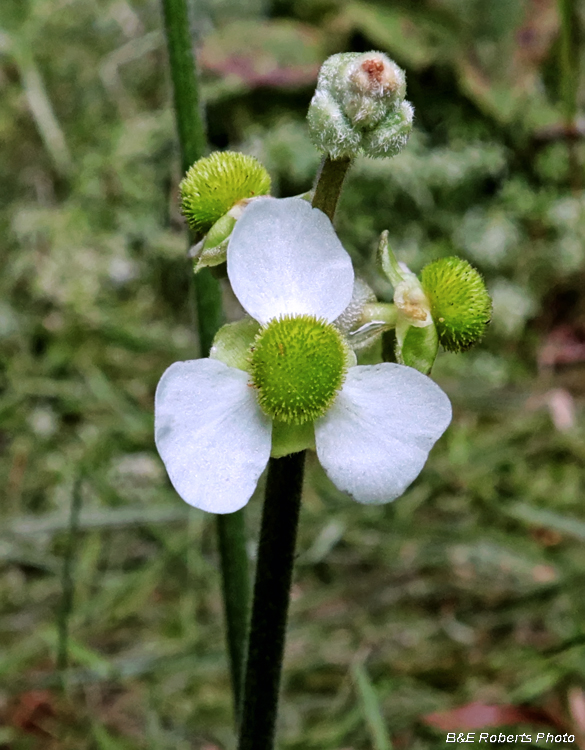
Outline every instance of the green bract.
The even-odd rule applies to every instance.
[[[422,285],[430,303],[432,316],[436,327],[440,342],[445,349],[452,352],[459,352],[467,350],[481,338],[491,317],[492,303],[484,282],[479,272],[463,259],[455,257],[447,257],[433,262],[422,270],[421,279]]]
[[[258,391],[258,402],[266,414],[285,423],[300,424],[312,421],[323,415],[332,403],[343,382],[346,369],[346,348],[338,331],[325,321],[308,315],[298,316],[287,316],[270,321],[258,334],[252,350],[250,371],[253,383]]]
[[[189,170],[180,185],[182,211],[192,229],[199,232],[206,232],[238,202],[269,193],[271,182],[268,172],[254,157],[235,152],[228,151],[214,153],[197,161]]]

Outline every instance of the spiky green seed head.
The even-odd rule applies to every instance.
[[[457,257],[446,257],[433,262],[422,269],[421,280],[423,288],[430,302],[432,318],[436,326],[440,342],[445,349],[452,352],[461,352],[468,349],[480,340],[491,318],[492,303],[481,274],[465,260]]]
[[[197,161],[189,170],[180,184],[181,202],[181,209],[191,228],[198,232],[205,232],[240,201],[269,193],[271,184],[270,175],[255,157],[235,152],[227,151],[214,153]]]
[[[252,348],[250,369],[253,385],[257,389],[259,403],[264,412],[273,418],[285,423],[300,425],[314,420],[323,415],[332,404],[345,378],[347,351],[340,334],[333,326],[312,316],[287,316],[270,321],[259,333]]]

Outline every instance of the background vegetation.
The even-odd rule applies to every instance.
[[[336,51],[383,49],[406,69],[417,129],[404,153],[393,160],[357,162],[349,177],[338,216],[339,234],[358,267],[383,298],[391,291],[371,264],[378,234],[388,228],[397,255],[416,271],[430,259],[455,253],[468,258],[485,275],[494,298],[494,321],[482,345],[467,355],[441,355],[433,374],[453,399],[456,418],[420,477],[403,498],[388,507],[361,507],[338,493],[313,461],[307,482],[285,670],[281,723],[282,747],[291,750],[423,750],[445,746],[445,732],[478,728],[492,704],[492,730],[570,732],[585,748],[585,538],[584,484],[585,241],[582,6],[550,0],[392,0],[199,0],[191,7],[210,143],[255,154],[268,167],[281,197],[308,190],[319,162],[303,121],[321,61]],[[177,195],[180,172],[160,11],[156,0],[2,0],[0,7],[0,230],[2,242],[0,285],[0,467],[3,495],[0,507],[0,747],[12,750],[230,750],[234,745],[215,544],[211,517],[188,509],[172,491],[152,442],[152,409],[155,384],[170,362],[197,356],[190,274]],[[261,493],[249,504],[248,523],[253,557]]]

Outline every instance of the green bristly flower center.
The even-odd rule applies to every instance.
[[[340,335],[333,326],[312,316],[305,315],[296,317],[289,316],[272,320],[258,335],[253,346],[250,370],[261,408],[270,416],[286,423],[301,424],[314,420],[323,415],[333,402],[343,382],[346,369],[346,350]]]

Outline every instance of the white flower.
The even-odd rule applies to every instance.
[[[248,373],[212,358],[175,363],[163,374],[155,396],[155,442],[175,489],[188,504],[213,513],[231,513],[243,507],[251,496],[272,452],[272,419],[259,407],[258,392]],[[431,447],[444,432],[452,418],[449,399],[433,381],[412,368],[389,363],[375,365],[350,367],[326,412],[313,421],[316,452],[326,472],[337,487],[363,503],[385,503],[400,496],[422,470]],[[341,245],[327,217],[302,199],[259,198],[248,206],[234,228],[228,249],[228,274],[235,294],[246,311],[265,328],[271,321],[309,316],[331,324],[351,301],[354,276],[350,258]]]

